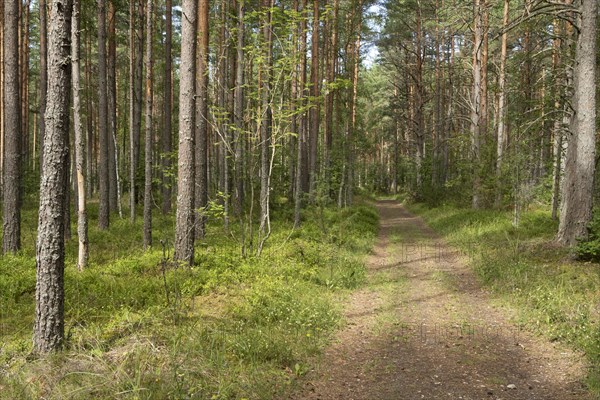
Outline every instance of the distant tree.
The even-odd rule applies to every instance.
[[[99,146],[99,164],[98,168],[99,180],[99,206],[98,225],[100,229],[108,229],[110,219],[109,188],[109,148],[108,115],[108,98],[107,75],[106,29],[106,0],[97,0],[98,10],[98,101],[99,111],[98,124]]]
[[[70,76],[71,68],[70,57],[72,1],[68,0],[51,1],[49,22],[48,63],[48,89],[47,108],[45,116],[46,133],[42,148],[44,152],[41,182],[36,263],[37,274],[35,324],[33,337],[34,351],[41,354],[62,348],[64,340],[64,240],[63,232],[65,220],[64,205],[68,187],[66,180],[68,167],[70,84]]]
[[[144,202],[144,248],[152,247],[152,172],[153,164],[152,157],[153,139],[152,120],[153,98],[152,82],[153,70],[152,40],[153,24],[153,0],[147,0],[146,11],[146,73],[146,84],[145,100],[146,104],[145,115],[145,179]]]

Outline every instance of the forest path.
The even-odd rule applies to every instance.
[[[580,383],[585,375],[585,366],[581,356],[555,343],[551,343],[518,328],[509,321],[509,311],[494,304],[487,293],[480,288],[464,257],[446,244],[420,218],[413,215],[395,201],[378,201],[377,207],[381,217],[381,228],[374,250],[368,261],[368,286],[351,297],[345,310],[346,325],[326,351],[318,366],[305,377],[306,383],[291,399],[397,400],[402,399],[504,399],[536,400],[591,399]]]

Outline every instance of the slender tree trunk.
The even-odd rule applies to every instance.
[[[306,116],[303,111],[297,118],[298,123],[297,142],[297,157],[296,161],[297,165],[296,174],[295,201],[295,212],[294,223],[296,227],[301,223],[301,211],[304,193],[308,190],[306,182],[308,175],[306,159],[307,150],[306,141]],[[306,92],[305,86],[306,80],[306,50],[307,46],[306,35],[306,19],[302,17],[298,25],[299,51],[300,63],[297,71],[299,82],[298,86],[299,90],[297,102],[300,109],[304,109]],[[307,0],[302,0],[297,10],[301,16],[306,12]]]
[[[270,191],[270,161],[269,152],[271,145],[272,116],[271,101],[271,81],[272,59],[272,14],[273,0],[261,0],[261,5],[265,13],[265,19],[262,24],[262,30],[263,64],[261,68],[261,82],[260,87],[261,99],[260,139],[261,161],[261,170],[260,174],[261,180],[260,207],[261,211],[260,226],[260,233],[263,238],[267,235],[270,228],[270,211],[269,207]]]
[[[147,0],[146,13],[146,86],[145,100],[146,102],[145,121],[145,179],[144,202],[144,248],[147,249],[152,246],[152,168],[153,164],[152,155],[152,139],[153,141],[152,126],[153,94],[152,88],[153,60],[152,56],[153,8],[153,0]]]
[[[21,247],[20,229],[21,211],[21,135],[21,119],[19,83],[18,12],[18,1],[4,0],[4,22],[3,27],[4,33],[3,52],[4,84],[3,88],[4,100],[4,122],[3,197],[3,253],[16,253]]]
[[[203,213],[208,204],[208,187],[209,183],[208,176],[208,138],[209,134],[208,130],[209,126],[208,121],[208,104],[209,42],[209,0],[200,0],[198,10],[197,65],[196,83],[197,89],[197,99],[195,107],[195,130],[196,150],[195,197],[195,207],[198,211],[195,218],[196,224],[195,234],[197,238],[203,238],[205,233],[205,217]]]
[[[108,111],[107,73],[106,46],[106,0],[97,0],[98,6],[98,67],[99,117],[98,129],[99,139],[99,212],[98,227],[106,230],[109,226],[109,158]]]
[[[78,257],[77,266],[80,271],[84,269],[87,265],[89,253],[88,246],[88,226],[86,206],[86,182],[84,168],[85,170],[85,141],[81,119],[81,105],[80,62],[80,0],[74,0],[71,30],[72,46],[71,52],[72,68],[73,100],[73,118],[75,142],[75,159],[77,179],[77,203],[78,225],[77,229],[78,235]]]
[[[505,124],[506,114],[506,94],[505,90],[506,80],[507,37],[507,30],[509,19],[509,4],[510,0],[504,0],[503,19],[503,31],[501,39],[500,70],[498,80],[498,110],[497,133],[496,175],[497,182],[496,189],[495,208],[501,207],[503,194],[502,189],[502,176],[504,152],[507,140]]]
[[[179,104],[179,131],[178,186],[176,218],[176,230],[174,259],[192,265],[194,260],[194,223],[195,157],[195,144],[194,125],[195,107],[196,37],[197,5],[196,0],[182,0],[182,32],[181,55],[180,85]],[[200,0],[200,8],[205,9],[208,0]]]
[[[245,65],[244,60],[245,26],[244,22],[245,8],[245,0],[237,0],[237,35],[236,58],[235,84],[234,95],[234,111],[233,109],[235,128],[235,134],[234,189],[235,211],[240,219],[243,213],[244,195],[243,165],[244,145],[244,91],[243,87],[244,83],[244,69]]]
[[[23,9],[22,24],[22,40],[20,46],[21,63],[20,64],[21,72],[20,76],[21,82],[21,121],[22,125],[21,128],[22,134],[21,141],[22,163],[26,166],[29,154],[29,67],[29,53],[30,7],[30,0],[25,0],[22,4]]]
[[[358,20],[355,35],[355,41],[353,47],[353,53],[352,57],[353,63],[352,82],[351,105],[351,114],[350,123],[348,131],[348,137],[347,154],[348,158],[347,167],[347,186],[346,205],[353,205],[354,189],[354,167],[355,159],[354,138],[356,127],[357,117],[358,85],[360,61],[360,52],[362,29],[362,12],[363,0],[358,0],[358,6],[356,13]]]
[[[46,115],[46,133],[43,147],[44,155],[44,163],[41,181],[36,264],[37,273],[35,323],[33,337],[34,351],[41,354],[60,349],[64,341],[64,238],[62,234],[64,227],[64,204],[67,193],[66,170],[68,170],[70,74],[71,70],[70,55],[70,35],[72,4],[71,0],[64,0],[60,2],[52,2],[50,13],[49,34],[48,85],[49,89]]]
[[[334,104],[337,91],[329,87],[326,97],[326,111],[325,132],[324,155],[325,182],[327,186],[328,196],[331,182],[331,155],[334,133],[333,115],[334,109]],[[331,27],[330,31],[330,45],[327,69],[327,83],[331,85],[336,81],[337,62],[338,54],[338,34],[339,26],[338,22],[339,6],[339,0],[333,0],[333,20],[329,23]]]
[[[319,127],[320,122],[319,118],[320,114],[319,95],[320,94],[319,75],[319,59],[320,55],[319,42],[319,0],[313,0],[313,21],[311,45],[312,46],[311,55],[311,72],[310,76],[311,86],[311,101],[315,103],[311,105],[309,113],[310,124],[309,137],[309,191],[313,199],[316,193],[317,167]]]
[[[570,124],[570,136],[565,167],[565,174],[562,189],[562,199],[559,228],[557,239],[559,243],[570,246],[576,244],[577,240],[588,236],[587,228],[592,216],[593,184],[595,168],[596,102],[596,41],[598,4],[596,0],[582,0],[577,25],[580,29],[577,40],[574,70],[574,92],[572,104],[574,111]]]
[[[165,28],[165,64],[164,87],[164,129],[161,136],[162,141],[161,146],[162,155],[161,159],[162,163],[162,210],[163,214],[168,214],[171,210],[171,205],[172,189],[171,191],[172,180],[170,176],[171,163],[172,139],[172,106],[171,102],[172,96],[172,28],[172,0],[166,0],[166,12],[165,17],[166,21]]]
[[[471,100],[471,122],[470,126],[471,142],[471,149],[473,177],[472,207],[476,209],[480,207],[480,192],[481,188],[480,165],[480,140],[482,116],[481,104],[482,86],[483,28],[483,14],[481,0],[473,0],[474,24],[473,59],[473,82]]]
[[[116,145],[117,125],[116,71],[116,19],[115,0],[109,0],[108,7],[108,46],[107,69],[107,81],[108,95],[107,99],[108,115],[108,158],[109,180],[109,208],[112,213],[118,211],[118,196],[117,169],[117,149]]]
[[[40,47],[39,51],[40,63],[39,67],[40,71],[39,86],[39,113],[40,117],[38,120],[39,126],[38,131],[38,135],[40,143],[43,143],[45,130],[45,124],[44,117],[46,106],[47,76],[47,7],[46,0],[39,0],[39,15]],[[39,161],[41,167],[42,161],[42,156],[43,152],[40,144]]]

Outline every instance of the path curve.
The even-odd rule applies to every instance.
[[[380,201],[376,203],[381,219],[381,227],[373,253],[368,259],[369,285],[351,297],[345,310],[346,324],[314,370],[309,373],[301,389],[290,398],[298,400],[388,400],[412,399],[515,400],[592,400],[580,383],[585,375],[585,364],[582,356],[555,343],[551,343],[524,331],[520,331],[510,322],[509,311],[493,304],[490,297],[478,284],[465,259],[447,244],[419,218],[394,201]]]

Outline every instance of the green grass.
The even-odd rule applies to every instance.
[[[34,318],[35,274],[34,252],[36,216],[33,205],[28,205],[23,215],[23,251],[17,256],[2,256],[0,275],[0,398],[13,399],[45,398],[52,399],[122,398],[131,399],[197,398],[206,399],[265,399],[278,397],[290,390],[298,378],[309,370],[311,357],[319,353],[341,321],[341,299],[351,290],[363,284],[365,278],[364,257],[370,250],[378,227],[378,215],[372,207],[365,205],[344,209],[307,210],[302,228],[294,231],[283,210],[274,210],[273,233],[260,257],[241,257],[240,242],[224,233],[218,220],[210,225],[206,239],[197,245],[195,266],[189,268],[167,263],[163,276],[161,245],[142,251],[142,221],[139,217],[135,224],[113,217],[110,230],[101,233],[95,226],[95,209],[92,204],[90,230],[90,267],[81,273],[76,271],[76,239],[67,244],[65,280],[67,344],[64,351],[43,359],[31,358],[31,330]],[[154,243],[173,240],[173,217],[154,216]]]
[[[588,386],[593,393],[600,395],[600,266],[595,263],[574,262],[569,256],[569,250],[558,246],[553,242],[557,229],[557,224],[546,210],[531,210],[523,213],[520,226],[516,228],[512,226],[512,214],[508,212],[464,209],[448,206],[430,208],[422,204],[409,204],[407,208],[423,217],[431,227],[446,237],[450,243],[460,248],[469,255],[472,265],[483,283],[493,289],[503,300],[515,307],[519,313],[519,323],[523,328],[543,334],[551,340],[564,342],[585,353],[591,366],[588,378]]]

